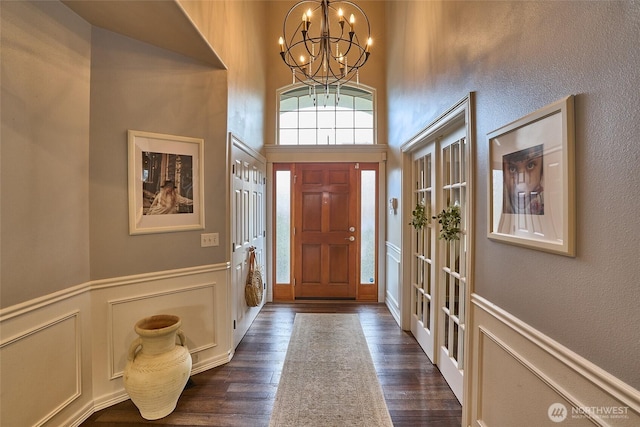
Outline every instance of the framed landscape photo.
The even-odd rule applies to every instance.
[[[169,135],[148,132],[128,130],[128,183],[129,205],[129,234],[157,233],[204,229],[203,149],[204,145],[203,139]]]
[[[498,129],[488,134],[489,152],[489,193],[488,237],[493,240],[569,256],[575,256],[575,228],[574,153],[575,140],[574,129],[574,96],[569,96]]]

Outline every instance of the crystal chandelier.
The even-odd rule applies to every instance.
[[[328,94],[330,86],[336,86],[339,94],[340,85],[350,81],[355,77],[359,84],[359,70],[368,60],[372,41],[369,20],[362,9],[351,1],[311,0],[302,0],[289,9],[284,21],[282,35],[279,40],[281,57],[287,66],[292,70],[293,82],[299,81],[309,86],[314,93],[317,85]]]

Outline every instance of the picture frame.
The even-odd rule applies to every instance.
[[[488,134],[489,153],[488,202],[488,237],[492,240],[567,256],[575,256],[575,159],[574,97],[571,95],[542,108]]]
[[[204,139],[132,130],[128,130],[128,185],[129,207],[129,235],[172,232],[204,229]]]

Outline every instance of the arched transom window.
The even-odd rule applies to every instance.
[[[335,145],[358,144],[372,144],[376,143],[375,124],[375,90],[362,86],[349,86],[341,85],[338,94],[335,86],[330,87],[328,93],[321,89],[314,93],[309,86],[300,86],[281,92],[279,96],[278,121],[278,144],[283,145]]]

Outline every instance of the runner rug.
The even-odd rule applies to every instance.
[[[315,427],[346,426],[380,427],[393,426],[376,373],[363,331],[357,314],[316,314],[298,313],[295,318],[292,335],[289,344],[270,422],[270,427],[294,427],[311,426]]]

